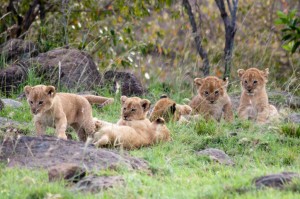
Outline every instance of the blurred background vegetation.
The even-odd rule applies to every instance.
[[[111,69],[127,70],[132,72],[138,76],[145,85],[153,81],[171,85],[175,82],[185,85],[191,85],[193,78],[203,76],[202,70],[203,62],[196,49],[194,38],[196,33],[200,35],[202,44],[208,55],[210,66],[210,74],[222,77],[224,72],[224,58],[225,30],[221,15],[215,0],[189,0],[198,28],[197,32],[193,33],[187,13],[182,1],[161,0],[25,0],[1,0],[0,9],[0,44],[12,38],[23,38],[37,43],[41,53],[59,47],[71,47],[86,51],[92,55],[101,72]],[[298,92],[299,82],[300,61],[298,48],[300,44],[299,38],[300,32],[299,28],[300,0],[244,0],[238,2],[236,21],[236,28],[231,66],[231,81],[235,82],[238,78],[236,73],[237,69],[250,67],[269,68],[271,73],[269,85],[273,88],[289,91]],[[223,1],[229,11],[228,3],[233,0]],[[7,64],[1,61],[1,68]]]

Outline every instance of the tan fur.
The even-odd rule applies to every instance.
[[[170,141],[170,133],[167,127],[166,127],[162,118],[159,118],[155,121],[151,123],[149,119],[146,118],[146,115],[150,107],[150,101],[145,99],[141,99],[137,97],[126,98],[128,97],[122,95],[121,100],[122,104],[121,115],[121,119],[115,124],[104,122],[99,120],[95,122],[97,130],[94,136],[94,144],[99,147],[108,145],[113,146],[121,146],[127,149],[132,149],[139,148],[143,146],[148,146],[161,141]]]
[[[266,90],[266,84],[268,80],[269,71],[268,68],[263,71],[259,70],[256,68],[250,68],[246,70],[240,69],[237,71],[241,81],[242,92],[240,100],[240,104],[238,110],[238,114],[241,119],[254,119],[259,123],[263,123],[267,122],[270,118],[278,116],[278,111],[274,106],[269,104],[268,100],[268,96]]]
[[[213,76],[209,76],[203,79],[199,78],[195,78],[194,82],[198,88],[198,94],[193,98],[189,104],[192,108],[194,114],[199,114],[203,116],[206,120],[211,119],[215,119],[219,122],[223,113],[225,120],[229,122],[233,121],[233,114],[231,101],[227,93],[228,78],[225,81]]]
[[[162,117],[167,122],[171,120],[175,121],[179,121],[181,117],[185,115],[189,115],[192,111],[192,109],[190,106],[186,105],[185,105],[176,104],[176,102],[167,97],[163,98],[162,98],[156,102],[150,116],[150,121],[154,121],[159,118]]]
[[[112,102],[114,99],[97,96],[88,96],[88,97],[67,93],[56,93],[54,86],[37,85],[33,87],[29,86],[25,86],[24,89],[31,111],[34,116],[34,121],[36,129],[36,132],[39,136],[44,134],[47,126],[54,127],[56,128],[56,135],[60,138],[67,139],[65,132],[68,125],[72,126],[76,131],[80,140],[85,141],[88,135],[94,134],[95,128],[92,116],[92,108],[89,102],[98,103],[100,104],[106,101]]]

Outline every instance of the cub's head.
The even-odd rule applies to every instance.
[[[149,100],[146,99],[142,99],[138,97],[130,97],[122,96],[121,99],[122,108],[121,111],[122,119],[128,121],[137,120],[141,120],[145,119],[148,111],[149,111],[150,107],[151,104]]]
[[[181,115],[190,115],[191,111],[192,113],[192,108],[188,105],[184,105],[176,104],[176,112],[177,110],[180,114]]]
[[[226,90],[228,85],[228,78],[227,78],[224,80],[218,78],[214,76],[209,76],[205,78],[195,78],[194,81],[195,84],[198,88],[198,94],[205,99],[210,103],[213,104],[217,103],[218,99],[221,98],[226,94]]]
[[[268,80],[269,70],[267,67],[264,71],[259,70],[255,68],[250,68],[245,71],[244,69],[240,69],[237,71],[240,78],[242,87],[245,92],[249,95],[254,95],[257,91],[258,93],[261,89],[265,88],[265,84],[266,84]]]
[[[52,86],[38,85],[33,87],[29,86],[25,86],[24,89],[24,90],[26,97],[31,109],[31,112],[35,115],[39,113],[41,113],[50,109],[52,105],[52,101],[56,93],[55,88],[54,86]]]

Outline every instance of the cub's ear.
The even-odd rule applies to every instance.
[[[120,99],[122,104],[124,104],[124,103],[127,99],[129,97],[125,96],[121,96],[121,98]]]
[[[155,120],[156,124],[165,124],[165,120],[161,117],[160,117]]]
[[[27,85],[27,86],[24,87],[24,91],[26,96],[27,97],[32,89],[32,87]]]
[[[145,112],[149,110],[150,108],[151,102],[150,101],[146,99],[142,99],[141,102],[141,106],[143,107],[144,111]]]
[[[262,75],[266,78],[268,78],[269,74],[269,68],[266,68],[263,72],[262,70]]]
[[[245,70],[243,69],[238,69],[237,72],[239,77],[241,78],[242,76],[245,72]]]
[[[195,78],[194,80],[194,84],[198,87],[202,85],[203,81],[203,79],[199,78]]]
[[[223,79],[222,82],[223,85],[226,89],[228,87],[229,83],[228,77],[227,77]]]
[[[51,97],[54,97],[56,93],[55,87],[53,86],[46,86],[45,91],[47,94],[48,95]]]

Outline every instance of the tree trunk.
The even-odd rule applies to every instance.
[[[188,0],[183,0],[182,3],[185,8],[187,11],[189,18],[190,23],[192,27],[192,31],[194,35],[194,38],[196,46],[197,51],[203,61],[203,66],[202,71],[204,75],[204,76],[208,76],[210,72],[210,70],[209,61],[207,53],[203,47],[202,44],[202,39],[200,35],[197,30],[197,27],[194,15],[193,15],[191,6]]]

